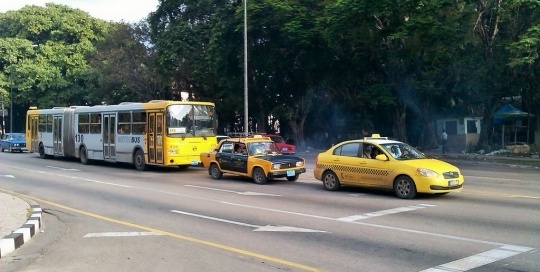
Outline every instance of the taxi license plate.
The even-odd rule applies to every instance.
[[[458,180],[452,180],[448,181],[448,186],[457,186],[458,184]]]
[[[287,175],[288,177],[295,176],[295,171],[293,170],[287,170]]]

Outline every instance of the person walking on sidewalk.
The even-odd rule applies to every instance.
[[[442,131],[441,137],[442,149],[442,154],[446,154],[444,153],[449,152],[449,148],[448,150],[447,145],[448,136],[444,128]]]

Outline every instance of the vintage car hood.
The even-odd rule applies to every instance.
[[[6,140],[5,142],[16,144],[24,144],[27,142],[24,140]]]
[[[259,156],[254,156],[257,157],[257,158],[269,161],[273,163],[289,163],[294,162],[303,161],[303,158],[297,156],[287,155],[261,155]]]

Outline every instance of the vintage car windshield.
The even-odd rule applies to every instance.
[[[19,134],[13,134],[6,136],[7,140],[17,140],[24,141],[25,139],[25,134],[21,134],[23,133]]]
[[[415,148],[407,144],[403,143],[387,143],[385,144],[381,144],[382,147],[396,159],[399,160],[418,159],[422,159],[427,158],[423,153],[419,151]]]
[[[215,136],[215,127],[216,123],[214,111],[214,107],[205,105],[172,105],[167,108],[166,125],[167,134],[173,136],[186,137]]]
[[[276,154],[280,154],[279,150],[276,146],[274,142],[255,142],[251,143],[248,143],[248,149],[249,155],[261,155]]]
[[[271,140],[277,143],[283,143],[285,142],[283,138],[280,136],[270,136]]]

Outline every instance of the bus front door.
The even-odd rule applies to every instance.
[[[62,133],[62,116],[53,116],[53,122],[52,126],[53,134],[53,141],[54,155],[63,156],[63,152]]]
[[[103,128],[102,132],[103,134],[103,152],[105,160],[116,160],[115,137],[116,118],[114,114],[104,114],[103,117],[104,121],[103,122]]]
[[[164,124],[163,113],[154,113],[148,113],[148,123],[149,125],[147,146],[148,154],[148,162],[152,164],[163,164],[163,144]]]
[[[39,116],[35,115],[31,115],[33,116],[30,116],[30,129],[29,127],[30,133],[30,143],[31,143],[30,147],[27,147],[31,152],[38,151],[38,126]]]

